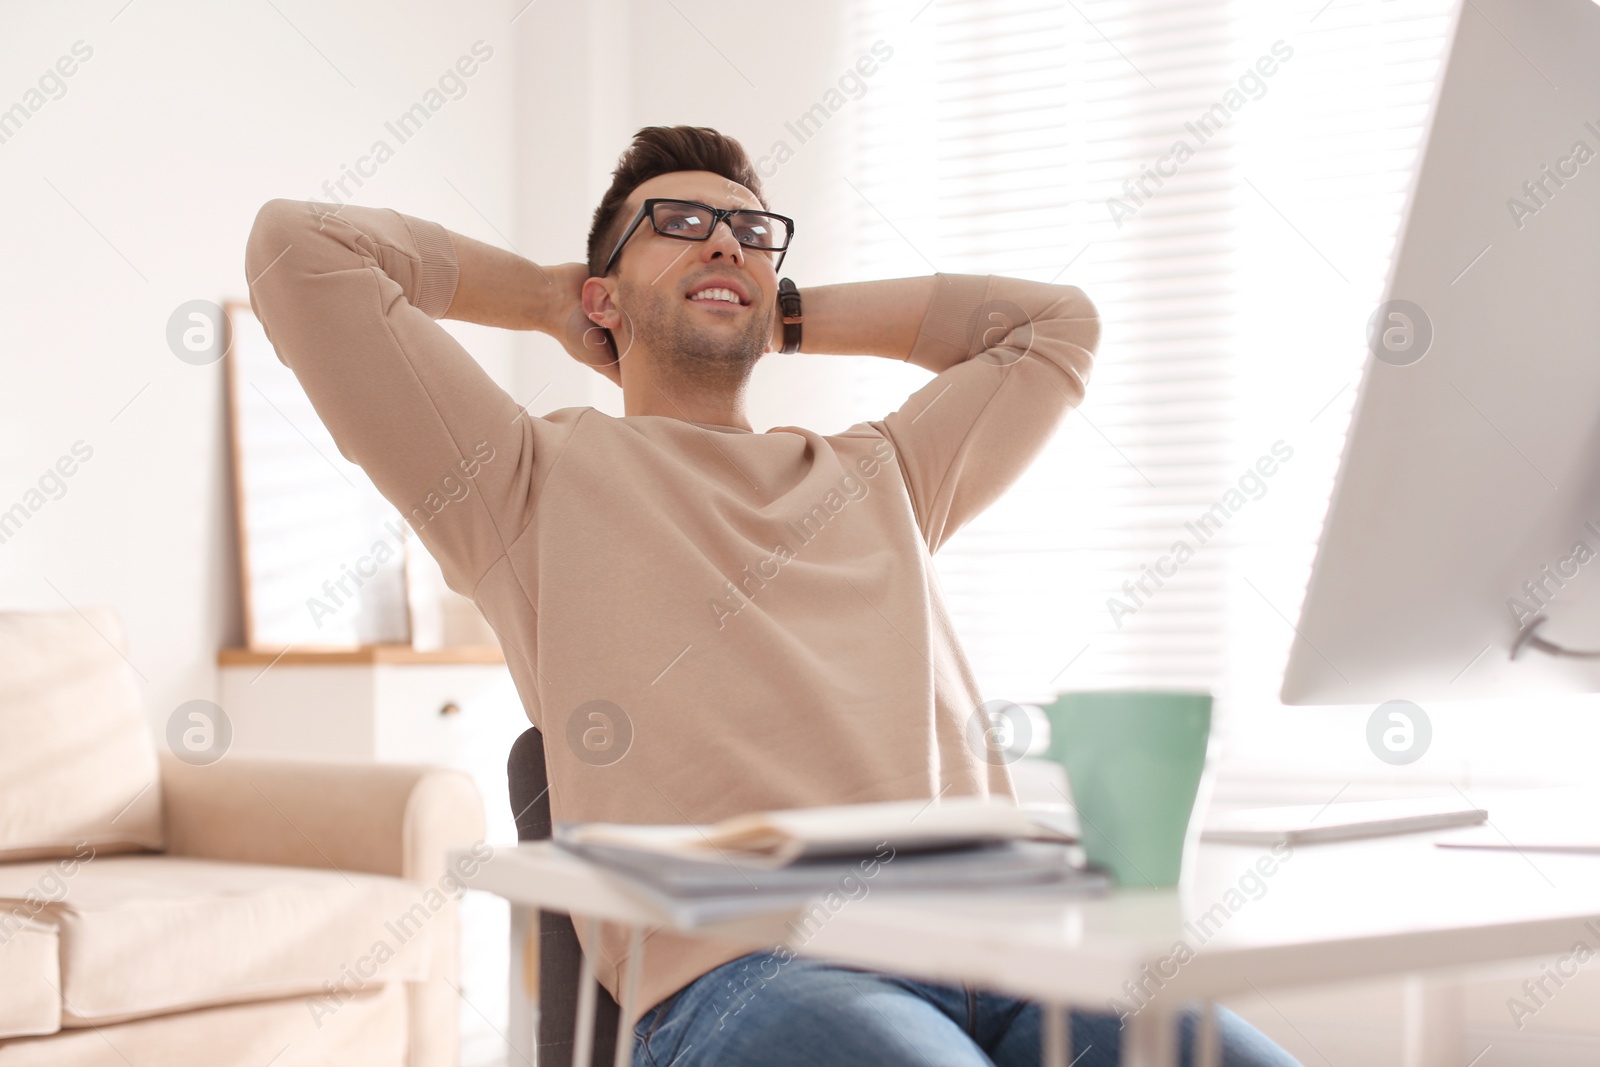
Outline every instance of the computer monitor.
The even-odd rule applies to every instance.
[[[1600,652],[1600,7],[1592,0],[1460,0],[1384,297],[1369,326],[1367,362],[1280,694],[1287,704],[1363,704],[1399,700],[1444,701],[1600,689],[1600,659],[1555,655],[1551,647]]]

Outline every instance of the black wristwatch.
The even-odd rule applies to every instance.
[[[781,353],[794,353],[800,350],[802,324],[803,320],[800,295],[793,281],[787,277],[779,281],[778,300],[783,323],[783,343]]]

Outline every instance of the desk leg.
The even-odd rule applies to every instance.
[[[1071,1056],[1071,1045],[1067,1009],[1060,1004],[1048,1003],[1041,1006],[1043,1018],[1043,1067],[1069,1067]]]
[[[1150,1004],[1126,1019],[1122,1034],[1121,1067],[1179,1067],[1179,1052],[1174,1014],[1156,1004]]]
[[[1221,1067],[1220,1033],[1217,1025],[1216,1006],[1212,1001],[1204,1001],[1200,1007],[1200,1015],[1197,1021],[1196,1044],[1196,1067]]]
[[[592,962],[588,954],[580,951],[579,993],[576,1006],[575,1037],[572,1059],[572,1067],[591,1067],[594,1023],[596,998],[595,993],[595,976]],[[575,928],[580,921],[587,924],[589,920],[575,914],[571,916]]]
[[[615,1050],[614,1067],[630,1067],[632,1060],[633,1029],[629,1022],[637,995],[637,987],[642,966],[643,944],[643,931],[639,926],[629,927],[629,947],[622,977],[622,998],[619,1005],[619,1019]]]
[[[512,1062],[533,1063],[537,1044],[538,1026],[537,998],[538,964],[539,909],[512,904],[510,928],[508,1030],[506,1037],[511,1053]]]
[[[1415,975],[1407,977],[1405,988],[1404,1041],[1402,1062],[1405,1067],[1457,1067],[1464,1062],[1461,988],[1456,982]]]

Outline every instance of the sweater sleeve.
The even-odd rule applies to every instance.
[[[937,375],[875,426],[894,446],[923,537],[932,553],[1003,494],[1044,449],[1070,410],[1083,400],[1100,332],[1098,311],[1080,288],[997,276],[937,274],[935,292],[907,361],[935,371]]]
[[[385,498],[398,509],[437,560],[451,589],[470,597],[479,579],[500,556],[530,516],[527,469],[532,462],[532,436],[517,404],[438,322],[453,300],[459,273],[450,233],[435,223],[382,209],[345,205],[335,214],[320,204],[278,199],[261,207],[247,242],[245,265],[251,305],[281,361],[294,373],[345,458],[361,466]]]

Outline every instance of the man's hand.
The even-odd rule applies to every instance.
[[[606,330],[588,319],[582,308],[582,291],[584,283],[590,276],[585,263],[567,263],[543,268],[551,283],[545,290],[549,302],[542,316],[544,320],[537,328],[554,336],[575,359],[621,386],[620,364],[608,343]]]

